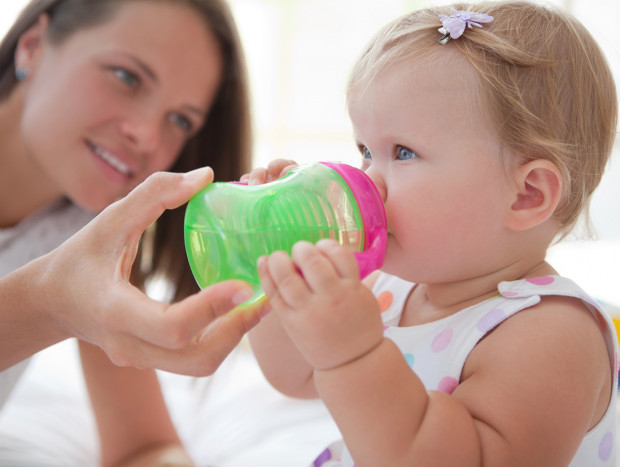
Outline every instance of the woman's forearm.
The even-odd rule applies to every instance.
[[[69,333],[49,310],[50,304],[54,302],[54,290],[46,282],[46,262],[48,258],[44,256],[5,276],[0,281],[0,358],[0,371],[10,367],[31,356],[40,350],[70,337]]]

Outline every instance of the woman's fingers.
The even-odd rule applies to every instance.
[[[102,347],[114,364],[121,366],[134,366],[140,368],[156,368],[176,373],[191,375],[207,375],[213,372],[247,332],[260,321],[261,305],[257,304],[232,309],[250,298],[247,285],[239,287],[240,281],[228,281],[213,286],[170,306],[152,301],[138,292],[132,297],[125,297],[131,305],[120,309],[117,317],[119,321],[115,329],[102,330],[113,337],[104,340]]]
[[[140,234],[158,218],[165,210],[177,208],[188,201],[194,195],[213,180],[213,170],[208,167],[204,167],[184,174],[179,173],[159,172],[150,176],[125,197],[104,210],[100,215],[113,218],[115,223],[127,232]]]
[[[119,330],[138,339],[159,347],[172,350],[182,348],[192,341],[197,339],[205,328],[237,306],[251,298],[252,290],[248,285],[240,281],[226,281],[212,286],[173,304],[167,304],[153,301],[137,289],[129,285],[125,287],[123,293],[118,293],[116,299],[106,304],[106,307],[119,310],[115,317]],[[252,315],[251,308],[247,315]]]
[[[160,369],[183,374],[211,374],[245,333],[259,322],[263,304],[234,309],[252,297],[253,292],[247,283],[240,281],[221,282],[171,305],[154,301],[128,281],[139,239],[145,229],[155,221],[164,210],[181,205],[212,180],[212,169],[205,168],[188,174],[160,173],[148,179],[125,198],[107,208],[84,228],[52,252],[38,260],[36,307],[45,308],[64,334],[74,336],[101,347],[117,365]]]

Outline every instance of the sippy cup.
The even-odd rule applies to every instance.
[[[352,249],[358,262],[361,279],[382,266],[385,256],[387,240],[386,216],[382,200],[376,187],[363,171],[342,163],[321,162],[297,166],[280,179],[263,185],[251,186],[234,182],[218,182],[210,184],[191,199],[186,208],[184,228],[186,252],[193,275],[201,288],[229,279],[240,279],[249,283],[254,291],[253,302],[263,296],[256,265],[258,258],[278,250],[289,253],[296,242],[303,240],[315,243],[322,238],[331,238]]]

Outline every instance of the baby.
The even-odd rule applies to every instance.
[[[615,422],[617,345],[611,322],[601,307],[572,281],[559,275],[545,259],[548,247],[572,230],[599,182],[611,152],[616,131],[617,97],[610,69],[593,38],[579,22],[563,12],[526,2],[490,2],[420,10],[390,23],[375,36],[355,66],[348,88],[348,107],[364,169],[382,195],[388,219],[388,245],[384,267],[361,282],[353,253],[333,241],[295,244],[291,257],[280,251],[258,260],[259,274],[272,311],[249,335],[265,376],[278,390],[295,397],[321,397],[340,429],[344,440],[326,448],[313,465],[372,466],[582,466],[615,465]],[[250,180],[277,176],[286,163],[273,163],[267,171],[254,171]]]

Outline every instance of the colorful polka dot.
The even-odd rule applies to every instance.
[[[377,301],[379,305],[380,310],[382,313],[388,310],[389,309],[393,302],[393,294],[389,291],[385,291],[380,293],[377,297]]]
[[[612,432],[607,432],[602,438],[599,444],[598,451],[599,458],[603,461],[608,461],[611,455],[613,448],[613,436]]]
[[[447,394],[452,394],[458,385],[459,384],[457,380],[455,378],[451,377],[445,377],[440,380],[440,381],[437,388],[438,390]]]
[[[450,343],[452,339],[453,335],[453,328],[449,328],[436,335],[431,344],[431,350],[434,352],[440,352],[444,350]]]
[[[313,467],[320,467],[328,461],[332,459],[332,454],[329,448],[326,448],[315,460],[313,463]]]
[[[502,295],[506,297],[514,297],[518,295],[518,292],[510,291],[506,291],[502,292]]]
[[[501,322],[504,318],[505,314],[504,310],[500,309],[493,309],[479,320],[477,327],[479,331],[485,334],[491,330]]]
[[[410,367],[414,367],[413,366],[415,359],[413,354],[409,353],[408,353],[403,354],[403,355],[407,363]]]
[[[548,285],[554,282],[554,278],[550,276],[542,276],[540,277],[530,278],[526,279],[530,284],[541,286]]]

